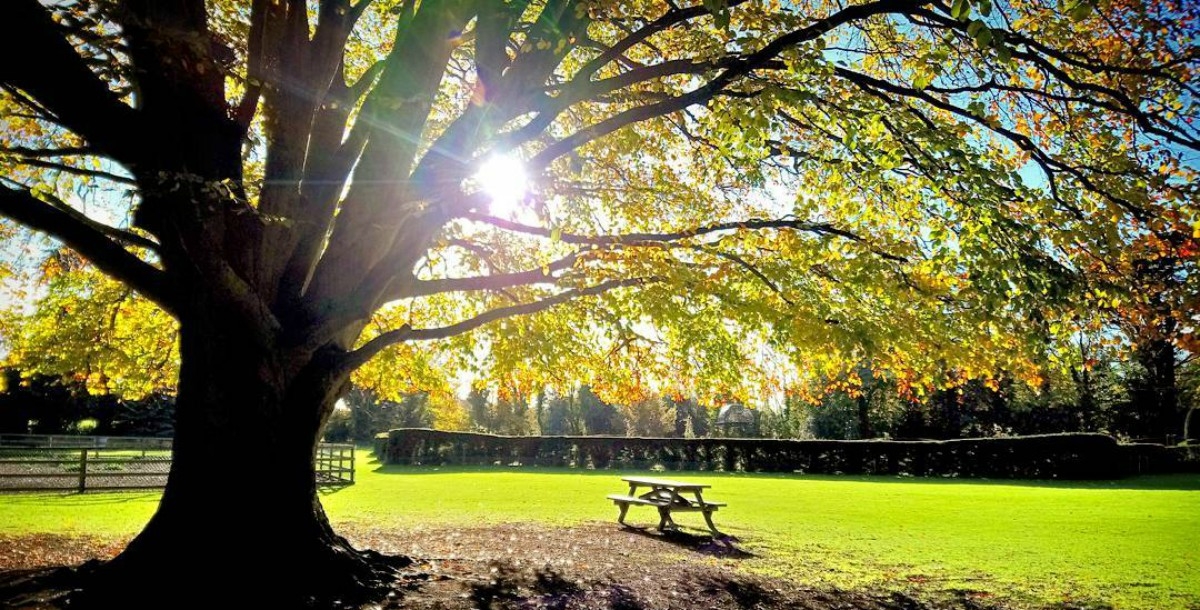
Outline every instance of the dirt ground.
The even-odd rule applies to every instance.
[[[463,529],[417,528],[401,532],[343,527],[338,529],[358,546],[412,557],[417,561],[399,577],[393,595],[377,608],[446,609],[534,609],[565,610],[610,608],[619,610],[666,609],[942,610],[947,609],[977,610],[998,608],[984,600],[967,596],[934,602],[917,600],[907,595],[803,588],[782,579],[763,578],[736,568],[747,555],[735,541],[715,541],[705,536],[678,534],[667,536],[598,523],[566,528],[518,524]],[[94,558],[107,559],[119,552],[125,541],[45,535],[0,536],[0,607],[52,608],[62,592],[55,591],[51,568],[76,565]],[[30,582],[44,583],[31,588]]]

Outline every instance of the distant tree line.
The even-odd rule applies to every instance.
[[[1147,368],[1137,359],[1127,362],[1116,360],[1095,362],[1046,377],[1037,388],[1003,377],[986,382],[974,380],[915,399],[903,394],[894,380],[859,370],[856,390],[831,392],[815,403],[789,395],[781,409],[761,411],[757,430],[760,435],[778,438],[801,438],[807,436],[827,439],[910,438],[945,439],[1072,432],[1100,432],[1126,439],[1162,443],[1183,441],[1189,411],[1195,409],[1200,398],[1200,380],[1195,363],[1189,358],[1180,358],[1170,381],[1164,381],[1161,369]],[[1192,416],[1186,438],[1200,438],[1200,416]]]
[[[1175,443],[1185,438],[1184,423],[1200,397],[1200,376],[1191,355],[1174,352],[1177,359],[1170,376],[1138,355],[1128,360],[1091,354],[1075,365],[1054,367],[1036,388],[1000,373],[990,380],[971,380],[917,397],[903,390],[895,378],[875,374],[863,366],[852,380],[825,380],[825,387],[848,387],[853,389],[822,392],[816,400],[791,393],[775,408],[756,408],[753,424],[732,429],[717,425],[717,410],[689,401],[654,396],[625,406],[605,403],[586,385],[569,394],[544,393],[499,397],[484,387],[473,388],[466,401],[470,430],[508,435],[616,435],[658,437],[744,436],[778,438],[862,439],[871,438],[946,439],[1074,432],[1099,432],[1125,439]],[[1186,438],[1200,438],[1200,416],[1193,416]]]
[[[120,436],[170,437],[173,433],[174,397],[164,392],[153,392],[138,399],[128,399],[109,394],[95,395],[89,394],[83,381],[48,375],[34,375],[25,377],[16,369],[9,368],[0,371],[3,381],[0,397],[0,434],[86,434]]]
[[[1174,387],[1161,390],[1161,371],[1145,368],[1137,359],[1127,362],[1113,359],[1067,368],[1034,388],[999,375],[991,381],[973,380],[919,397],[908,396],[894,379],[861,368],[849,384],[826,380],[826,386],[852,388],[822,393],[816,401],[791,393],[777,407],[754,409],[754,423],[730,429],[717,425],[717,410],[688,399],[653,396],[627,405],[609,404],[586,385],[568,393],[544,391],[526,395],[476,385],[464,399],[433,399],[428,392],[415,392],[391,401],[366,388],[354,387],[326,424],[325,439],[332,442],[366,442],[379,433],[393,428],[432,428],[486,432],[507,435],[604,435],[689,438],[716,436],[841,439],[891,438],[951,439],[1070,432],[1101,432],[1128,439],[1171,443],[1182,439],[1188,410],[1197,404],[1199,380],[1193,360],[1183,357],[1175,367]],[[18,370],[6,369],[0,400],[0,433],[85,434],[147,436],[169,436],[172,432],[174,399],[167,393],[153,393],[134,401],[110,395],[89,395],[82,381],[42,375],[22,376]],[[1193,417],[1190,438],[1200,437],[1200,417]]]
[[[659,398],[648,399],[628,406],[610,404],[600,399],[586,384],[568,395],[545,391],[528,397],[517,395],[500,396],[497,392],[482,386],[473,387],[466,398],[455,405],[462,413],[460,429],[511,435],[610,435],[700,437],[710,434],[714,413],[692,400],[677,401]],[[346,398],[344,408],[336,410],[326,426],[325,439],[332,442],[369,440],[376,434],[393,428],[446,428],[437,424],[437,410],[449,407],[435,405],[427,393],[412,393],[397,401],[380,399],[373,391],[354,387]]]
[[[380,399],[376,393],[368,389],[356,387],[350,390],[344,400],[344,408],[335,409],[326,425],[324,437],[329,442],[369,441],[377,433],[395,428],[429,428],[434,426],[434,415],[430,405],[429,394],[423,392],[408,394],[398,401]]]

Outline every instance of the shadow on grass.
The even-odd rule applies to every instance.
[[[11,505],[43,505],[50,499],[68,504],[83,505],[103,505],[147,501],[157,501],[161,496],[161,491],[131,490],[126,491],[118,490],[101,491],[80,493],[76,491],[65,492],[59,491],[33,491],[11,492],[0,494],[0,502]]]
[[[839,475],[794,473],[652,470],[615,469],[611,470],[556,467],[498,465],[490,466],[451,465],[443,466],[414,466],[381,464],[371,472],[386,475],[432,475],[482,473],[519,473],[549,475],[611,477],[634,476],[651,476],[683,480],[752,478],[800,481],[845,482],[909,485],[981,485],[1071,489],[1200,491],[1200,474],[1180,474],[1146,475],[1113,480],[1047,480],[923,477],[888,475]]]
[[[530,570],[500,560],[489,565],[489,578],[469,584],[465,596],[475,610],[526,610],[532,608],[551,610],[587,609],[646,610],[662,608],[706,608],[720,610],[998,610],[998,606],[978,602],[966,596],[928,603],[900,592],[890,593],[797,588],[785,582],[762,579],[736,572],[714,573],[710,571],[683,569],[665,578],[644,577],[638,581],[622,581],[610,577],[596,580],[575,580],[549,566]]]
[[[547,610],[565,610],[569,608],[610,608],[614,610],[647,610],[651,607],[633,590],[624,584],[614,583],[598,583],[586,588],[549,566],[533,570],[532,578],[526,572],[506,562],[492,562],[491,567],[492,579],[470,585],[468,596],[473,608],[480,610],[501,610],[535,608],[543,608]]]
[[[654,540],[700,554],[736,559],[749,559],[757,556],[741,548],[736,544],[741,541],[733,536],[727,535],[715,536],[694,534],[678,529],[660,531],[650,528],[625,525],[622,529],[626,532]]]

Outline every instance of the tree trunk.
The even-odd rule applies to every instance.
[[[394,581],[394,568],[404,562],[357,551],[332,530],[317,495],[314,460],[321,430],[347,380],[332,375],[319,354],[304,356],[258,345],[251,332],[223,320],[199,317],[181,319],[181,369],[177,400],[175,438],[171,472],[158,510],[145,528],[118,557],[97,572],[97,577],[78,600],[86,607],[109,607],[199,605],[286,607],[328,607],[336,600],[366,603]]]
[[[867,391],[862,391],[857,398],[857,415],[858,439],[869,439],[874,438],[875,434],[871,421],[871,415],[870,411],[871,405],[871,401]]]
[[[1134,397],[1143,416],[1141,433],[1160,442],[1165,442],[1179,430],[1179,402],[1178,398],[1176,348],[1170,340],[1156,338],[1146,341],[1137,347],[1136,356],[1140,364],[1145,370],[1145,377],[1135,389]]]

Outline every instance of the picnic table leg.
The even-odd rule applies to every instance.
[[[660,516],[660,522],[658,527],[659,531],[674,530],[678,530],[678,525],[673,520],[670,513],[670,506],[660,506],[658,508]]]
[[[722,535],[715,526],[713,522],[711,517],[712,511],[706,510],[702,512],[708,526],[714,537],[718,537]]]
[[[618,519],[619,524],[626,525],[624,520],[626,516],[629,505],[625,503],[618,504],[620,511]]]

